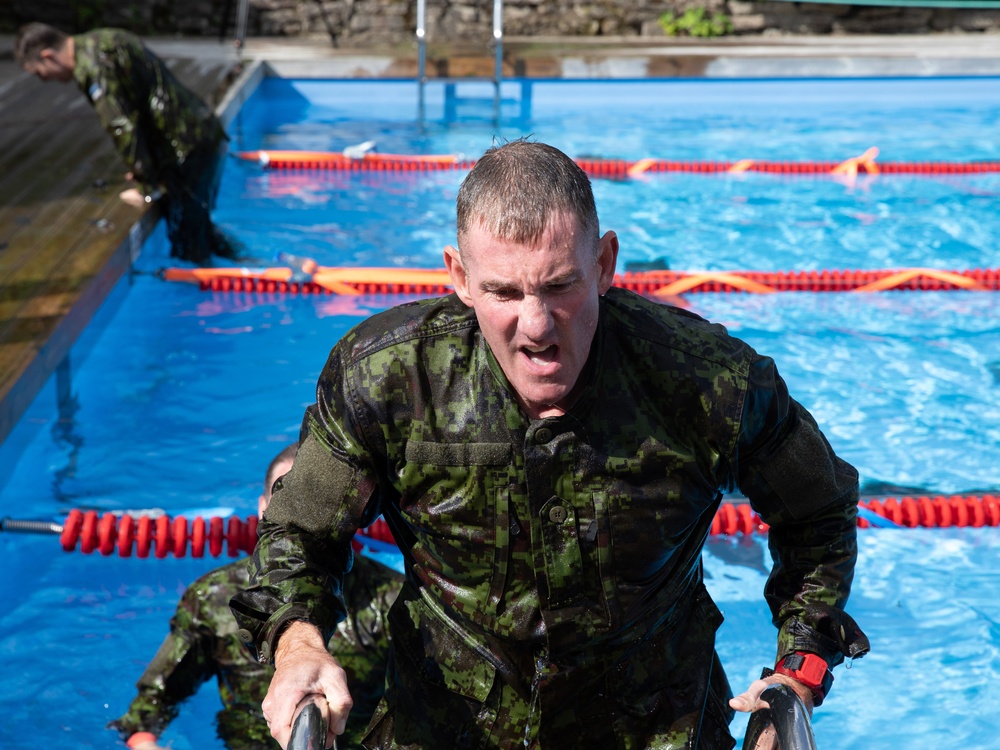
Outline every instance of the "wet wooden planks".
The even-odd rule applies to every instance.
[[[141,219],[148,226],[156,218],[119,201],[126,169],[88,102],[75,84],[43,83],[18,71],[12,60],[0,60],[0,442],[5,439],[130,263],[130,232]],[[178,78],[213,105],[219,100],[235,66],[229,60],[167,59]]]

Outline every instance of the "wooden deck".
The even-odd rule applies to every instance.
[[[4,440],[45,383],[60,364],[112,287],[130,267],[132,241],[140,241],[156,218],[154,212],[128,207],[117,196],[124,187],[125,167],[85,97],[74,83],[44,83],[20,72],[10,57],[0,60],[0,444]],[[166,58],[178,78],[215,107],[232,76],[236,60]]]

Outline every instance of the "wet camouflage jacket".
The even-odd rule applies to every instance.
[[[96,110],[104,128],[147,195],[160,184],[177,191],[178,169],[196,149],[214,150],[226,137],[223,127],[210,108],[175,78],[163,61],[145,47],[139,38],[125,31],[114,29],[98,29],[75,37],[75,80]]]
[[[178,714],[180,703],[194,694],[204,682],[215,676],[224,708],[218,714],[218,733],[231,750],[277,748],[260,711],[273,671],[272,667],[259,664],[248,656],[236,634],[237,626],[228,605],[232,595],[246,586],[249,578],[246,559],[230,563],[199,578],[185,592],[170,623],[170,632],[136,685],[139,692],[124,715],[111,724],[126,739],[135,732],[144,731],[159,735]],[[381,564],[359,554],[345,594],[353,616],[341,623],[327,646],[346,671],[355,706],[340,748],[356,747],[382,695],[389,647],[386,615],[401,586],[403,576]]]
[[[779,629],[778,654],[800,649],[822,654],[833,664],[868,648],[863,634],[839,630],[856,560],[857,473],[837,457],[809,414],[788,393],[771,360],[698,317],[613,288],[601,301],[600,320],[579,399],[565,416],[528,421],[481,335],[475,316],[453,296],[390,309],[353,329],[335,346],[317,384],[317,403],[307,411],[295,467],[282,480],[261,526],[253,585],[232,601],[241,626],[252,632],[260,659],[269,660],[277,631],[290,619],[306,619],[326,628],[345,612],[334,590],[349,557],[354,530],[384,514],[407,561],[408,580],[390,614],[395,672],[365,747],[730,748],[728,684],[715,656],[714,637],[722,618],[702,584],[701,551],[723,491],[740,488],[771,527],[770,543],[776,562],[765,593]]]

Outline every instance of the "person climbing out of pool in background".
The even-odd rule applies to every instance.
[[[158,750],[157,738],[178,714],[181,702],[195,694],[202,684],[215,676],[223,705],[217,720],[218,734],[230,750],[272,750],[276,747],[259,709],[274,670],[251,659],[237,635],[237,626],[229,608],[229,599],[246,585],[249,577],[246,559],[240,559],[203,575],[184,592],[170,624],[170,631],[137,683],[138,693],[124,715],[109,724],[133,750]],[[352,617],[342,622],[327,645],[347,672],[355,705],[341,748],[355,748],[383,693],[389,645],[386,614],[401,587],[402,575],[378,562],[358,553],[355,557],[354,574],[344,593],[352,608]],[[297,446],[293,444],[281,451],[268,466],[257,510],[261,516],[268,506],[274,482],[292,466]]]
[[[383,515],[403,553],[408,577],[390,613],[391,655],[387,689],[364,742],[366,748],[732,748],[732,711],[755,711],[767,684],[785,682],[809,706],[823,702],[834,666],[869,652],[868,639],[845,610],[857,558],[858,474],[833,449],[808,411],[791,397],[772,360],[694,314],[613,287],[619,242],[613,230],[601,235],[590,179],[571,158],[547,144],[519,140],[490,148],[465,177],[457,196],[457,247],[446,247],[443,257],[456,293],[391,308],[357,325],[335,344],[317,383],[317,402],[305,411],[296,465],[281,480],[260,525],[251,583],[233,598],[232,609],[259,661],[277,666],[262,710],[276,739],[286,744],[295,707],[305,694],[325,695],[331,716],[328,746],[350,715],[352,698],[341,667],[323,646],[330,631],[351,609],[337,593],[349,573],[353,533]],[[703,583],[702,551],[723,494],[739,487],[770,528],[771,573],[764,592],[778,630],[775,666],[734,699],[714,644],[722,616]]]
[[[133,34],[117,29],[97,29],[74,37],[44,23],[31,23],[21,27],[14,43],[14,57],[23,69],[44,81],[75,82],[88,98],[129,169],[126,178],[137,183],[120,194],[121,199],[136,207],[158,200],[167,224],[172,256],[209,266],[212,255],[233,260],[239,256],[230,239],[213,224],[210,216],[218,191],[228,139],[220,121],[201,99],[178,81],[165,64]]]

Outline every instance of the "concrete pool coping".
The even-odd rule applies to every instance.
[[[736,37],[712,41],[637,38],[508,38],[504,40],[504,76],[535,78],[629,78],[662,77],[765,78],[1000,76],[1000,34],[940,34],[928,35],[791,37]],[[0,318],[0,346],[4,359],[18,364],[0,371],[0,439],[3,443],[52,374],[66,365],[69,352],[112,288],[128,271],[135,249],[154,223],[155,214],[122,209],[114,190],[76,195],[68,225],[86,239],[86,253],[59,261],[81,276],[71,281],[36,266],[33,277],[25,273],[37,251],[22,228],[30,215],[44,213],[58,221],[63,188],[56,173],[49,194],[40,189],[28,200],[0,207],[0,278],[5,290],[0,301],[10,303]],[[182,65],[203,82],[203,96],[210,81],[226,80],[231,84],[216,106],[227,122],[263,76],[310,78],[414,78],[417,73],[416,45],[381,51],[334,49],[328,39],[249,39],[241,50],[215,39],[149,38],[149,46],[173,64]],[[55,90],[27,80],[11,59],[12,36],[0,37],[0,132],[37,129],[36,118],[49,107]],[[427,75],[431,78],[492,77],[494,56],[485,46],[460,49],[428,45]],[[96,117],[77,92],[62,90],[73,113],[45,147],[27,155],[26,172],[46,173],[58,152],[69,149],[83,126],[93,135]],[[87,164],[79,183],[89,185],[105,180],[116,159],[109,139],[98,134],[94,142],[101,158]],[[7,325],[33,307],[38,313],[26,326]],[[6,237],[16,235],[26,241],[7,243]],[[18,105],[9,106],[16,91]],[[53,281],[59,289],[55,303]]]
[[[566,78],[720,77],[864,77],[1000,75],[1000,38],[996,35],[976,35],[813,37],[737,37],[712,41],[685,39],[656,41],[633,37],[595,39],[511,38],[504,39],[504,76]],[[362,52],[336,49],[320,40],[290,44],[284,40],[254,39],[248,41],[242,53],[247,59],[266,60],[277,74],[287,77],[415,77],[418,72],[414,46],[403,54]],[[429,44],[426,71],[429,77],[493,76],[495,61],[489,50],[449,50],[447,56]]]

